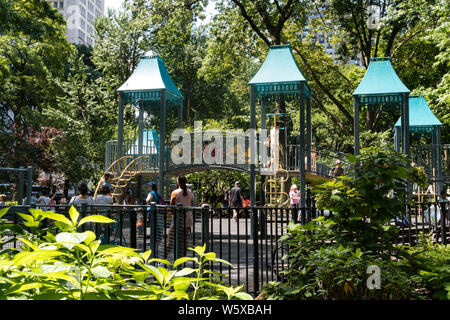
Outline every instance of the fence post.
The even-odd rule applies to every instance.
[[[137,212],[133,210],[128,210],[126,211],[129,216],[130,232],[130,247],[133,248],[137,248],[137,239],[136,228],[137,216]]]
[[[446,229],[445,231],[446,225],[446,218],[448,207],[447,209],[446,202],[442,202],[440,203],[441,211],[441,234],[442,244],[446,245],[447,241],[446,240]]]
[[[177,203],[176,206],[176,210],[174,218],[175,230],[175,235],[174,244],[175,248],[174,253],[174,260],[176,260],[181,257],[181,251],[183,247],[184,241],[184,234],[185,230],[182,229],[184,229],[182,205],[181,203]]]
[[[28,205],[31,204],[32,190],[33,181],[32,176],[33,171],[31,166],[28,166],[27,169],[27,189],[26,194],[27,192]]]
[[[206,252],[210,252],[210,246],[209,241],[210,237],[209,232],[209,210],[210,208],[208,204],[202,204],[202,215],[201,213],[202,219],[202,231],[201,235],[202,237],[202,244],[206,244]]]
[[[20,206],[25,205],[27,204],[23,201],[24,199],[24,171],[22,170],[20,171],[19,172],[19,176],[17,190],[18,194],[17,195],[17,204]],[[25,167],[21,166],[20,169],[22,169]]]
[[[153,258],[157,258],[158,256],[156,248],[157,238],[157,229],[158,227],[156,222],[157,220],[157,216],[155,216],[159,213],[157,211],[156,202],[151,202],[150,219],[150,241],[151,257]],[[144,214],[144,220],[145,218],[146,214],[145,216]]]
[[[258,218],[258,212],[256,208],[255,207],[251,207],[251,215],[253,219],[250,220],[254,223],[252,223],[253,245],[253,276],[254,290],[255,294],[259,292],[259,265],[258,261],[259,257],[258,244],[258,228],[257,224]]]

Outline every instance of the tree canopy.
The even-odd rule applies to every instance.
[[[162,57],[173,80],[185,98],[183,107],[185,127],[192,127],[194,119],[214,124],[219,128],[248,128],[250,120],[248,83],[266,57],[270,45],[290,44],[295,58],[312,91],[314,144],[336,151],[353,153],[353,120],[352,93],[361,80],[371,57],[389,56],[402,81],[415,94],[425,94],[429,105],[443,124],[443,143],[450,142],[449,81],[449,3],[437,0],[382,1],[356,0],[275,1],[263,0],[248,1],[240,0],[125,0],[121,9],[110,11],[95,21],[95,44],[93,48],[72,45],[65,40],[65,19],[44,0],[0,0],[0,133],[0,166],[32,165],[43,170],[61,173],[74,184],[83,178],[97,181],[104,168],[106,142],[117,137],[117,88],[131,75],[141,56],[151,53]],[[365,112],[361,118],[362,134],[362,147],[377,145],[393,146],[392,127],[400,113]],[[135,110],[127,106],[125,116],[125,133],[132,137],[137,126]],[[299,130],[296,104],[287,103],[285,107],[290,116],[290,135]],[[321,36],[334,48],[336,55],[332,57],[320,41]],[[156,127],[157,114],[148,125]],[[350,60],[361,60],[361,66],[353,65]],[[200,183],[202,177],[191,177]]]

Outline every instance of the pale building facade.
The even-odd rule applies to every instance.
[[[95,42],[94,19],[104,15],[105,0],[47,0],[53,8],[56,8],[64,17],[66,19],[67,25],[66,33],[68,41],[75,44],[84,44],[93,47]]]

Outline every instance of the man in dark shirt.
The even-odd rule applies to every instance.
[[[233,207],[233,218],[236,222],[237,220],[237,216],[238,212],[236,208],[242,207],[243,200],[244,200],[241,194],[241,191],[239,181],[236,181],[235,186],[230,191],[230,204],[232,209]]]

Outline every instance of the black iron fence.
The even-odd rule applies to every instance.
[[[286,233],[286,227],[291,220],[304,224],[320,216],[328,216],[333,214],[313,207],[300,209],[291,208],[249,207],[237,209],[239,213],[236,219],[233,218],[233,208],[190,207],[153,205],[115,205],[111,206],[101,205],[77,207],[81,217],[93,214],[102,214],[116,221],[112,224],[83,224],[80,231],[93,230],[104,244],[114,244],[136,248],[142,251],[152,250],[152,257],[163,258],[171,261],[184,256],[195,256],[195,253],[187,248],[206,245],[207,252],[215,252],[217,257],[229,261],[233,266],[217,263],[211,263],[209,268],[224,275],[218,279],[228,285],[244,285],[244,290],[251,293],[259,293],[261,286],[271,281],[285,280],[280,272],[287,267],[286,261],[282,259],[287,249],[279,244],[279,238]],[[426,203],[406,207],[404,218],[390,221],[399,228],[397,244],[415,244],[420,232],[432,233],[434,242],[449,243],[450,239],[448,212],[448,202]],[[21,218],[13,212],[27,212],[30,207],[24,206],[11,207],[7,215],[3,217],[14,223],[22,223]],[[43,209],[68,215],[69,207],[55,205]],[[192,261],[187,261],[186,267],[195,267]],[[10,242],[9,246],[18,246],[18,242]]]

